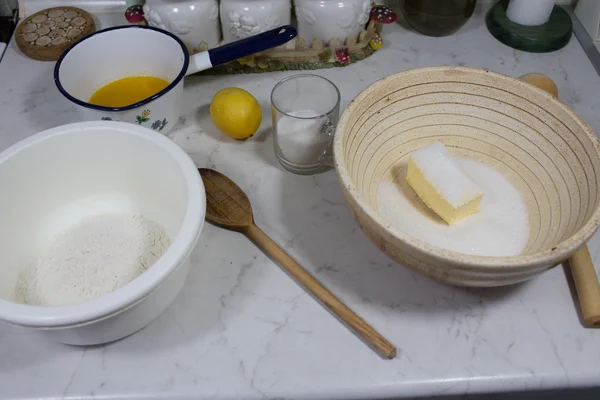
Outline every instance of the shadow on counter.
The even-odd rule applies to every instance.
[[[540,399],[547,400],[563,400],[567,399],[572,400],[595,400],[600,398],[600,388],[591,388],[587,389],[552,390],[524,392],[513,392],[501,394],[470,395],[458,396],[429,397],[425,398],[419,398],[419,400],[536,400]]]

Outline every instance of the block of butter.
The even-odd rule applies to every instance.
[[[458,164],[450,155],[442,143],[437,142],[410,153],[406,177],[407,182],[426,205],[449,224],[477,212],[483,193],[473,181],[463,172]]]

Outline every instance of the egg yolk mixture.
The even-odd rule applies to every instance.
[[[133,76],[119,79],[108,84],[97,90],[90,98],[89,103],[100,106],[111,107],[123,107],[131,105],[150,97],[164,89],[171,83],[161,78],[150,76]]]

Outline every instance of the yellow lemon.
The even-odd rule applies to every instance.
[[[224,134],[235,139],[245,139],[254,135],[261,123],[262,119],[262,110],[257,100],[248,92],[239,88],[227,88],[216,93],[211,103],[210,110],[211,119],[217,128]]]

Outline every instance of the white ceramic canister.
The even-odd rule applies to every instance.
[[[219,24],[219,8],[217,0],[190,0],[186,1],[170,0],[147,0],[144,6],[144,15],[150,26],[157,27],[169,31],[177,36],[184,42],[190,53],[194,54],[207,49],[215,47],[221,39],[221,32]]]
[[[326,46],[332,38],[338,38],[343,44],[348,36],[357,36],[365,26],[369,19],[369,15],[372,4],[370,0],[295,0],[295,10],[298,22],[298,36],[304,40],[310,48],[312,40],[316,38],[321,39]]]
[[[223,36],[225,42],[230,42],[248,37],[284,25],[290,24],[291,20],[291,0],[221,0],[220,11]]]

